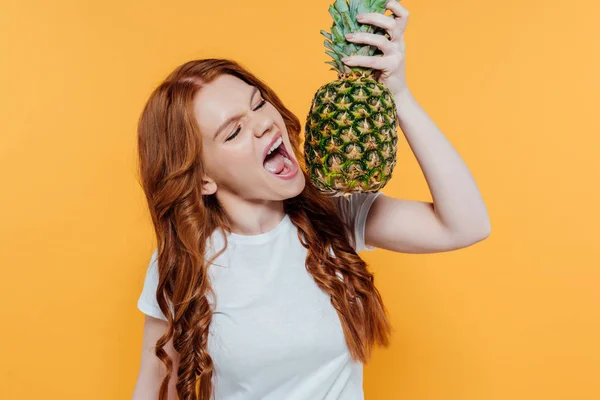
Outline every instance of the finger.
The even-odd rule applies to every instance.
[[[395,0],[391,0],[386,4],[386,8],[390,10],[396,17],[403,18],[405,19],[409,17],[409,11],[406,9]]]
[[[357,32],[355,33],[346,35],[346,39],[351,42],[369,44],[378,47],[386,56],[393,51],[393,46],[391,42],[385,37],[381,35],[377,34],[362,32]]]
[[[384,29],[390,31],[394,28],[394,18],[391,16],[386,16],[382,14],[378,13],[366,13],[357,15],[357,21],[362,24],[367,23]]]
[[[346,65],[351,66],[358,66],[377,69],[380,70],[387,69],[387,58],[379,56],[350,56],[342,58],[342,60]]]

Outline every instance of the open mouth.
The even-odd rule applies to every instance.
[[[275,176],[285,177],[295,173],[296,169],[296,164],[287,151],[281,137],[272,145],[263,162],[263,168]]]

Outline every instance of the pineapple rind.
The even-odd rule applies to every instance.
[[[346,196],[353,193],[363,192],[377,192],[387,184],[395,167],[398,141],[396,125],[396,110],[393,97],[387,88],[364,72],[350,75],[321,86],[315,95],[305,124],[304,158],[311,181],[320,192],[330,196]]]
[[[348,198],[352,193],[376,192],[383,188],[389,180],[396,164],[397,138],[397,115],[393,97],[387,88],[376,80],[373,69],[364,67],[349,67],[340,60],[344,57],[356,55],[377,56],[383,53],[377,46],[348,42],[345,37],[346,33],[363,32],[379,34],[390,37],[384,29],[368,24],[361,24],[356,19],[357,14],[384,13],[387,0],[337,0],[328,8],[333,21],[330,32],[320,30],[325,39],[324,44],[331,59],[327,62],[338,75],[338,79],[321,87],[314,96],[305,127],[304,157],[307,171],[314,186],[321,192],[329,196],[341,196]]]

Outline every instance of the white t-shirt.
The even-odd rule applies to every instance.
[[[228,246],[225,252],[209,266],[209,276],[216,295],[216,306],[209,329],[208,351],[214,361],[213,383],[216,400],[363,400],[363,364],[351,359],[345,340],[338,314],[331,303],[329,295],[320,289],[305,267],[307,249],[301,245],[296,228],[287,213],[279,224],[269,232],[251,236],[228,233]],[[364,244],[364,231],[367,214],[378,193],[358,193],[352,195],[349,202],[341,198],[336,198],[341,218],[355,226],[354,248],[358,251],[375,249]],[[166,320],[156,302],[157,274],[157,249],[151,258],[137,306],[145,314]],[[213,251],[223,247],[223,239],[220,231],[211,237]]]

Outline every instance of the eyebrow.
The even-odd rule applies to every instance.
[[[231,123],[239,119],[244,115],[241,113],[235,115],[230,117],[221,124],[217,129],[213,137],[213,140],[215,140],[222,130],[226,127]],[[254,86],[250,96],[249,103],[251,103],[254,96],[258,91],[258,87]]]

